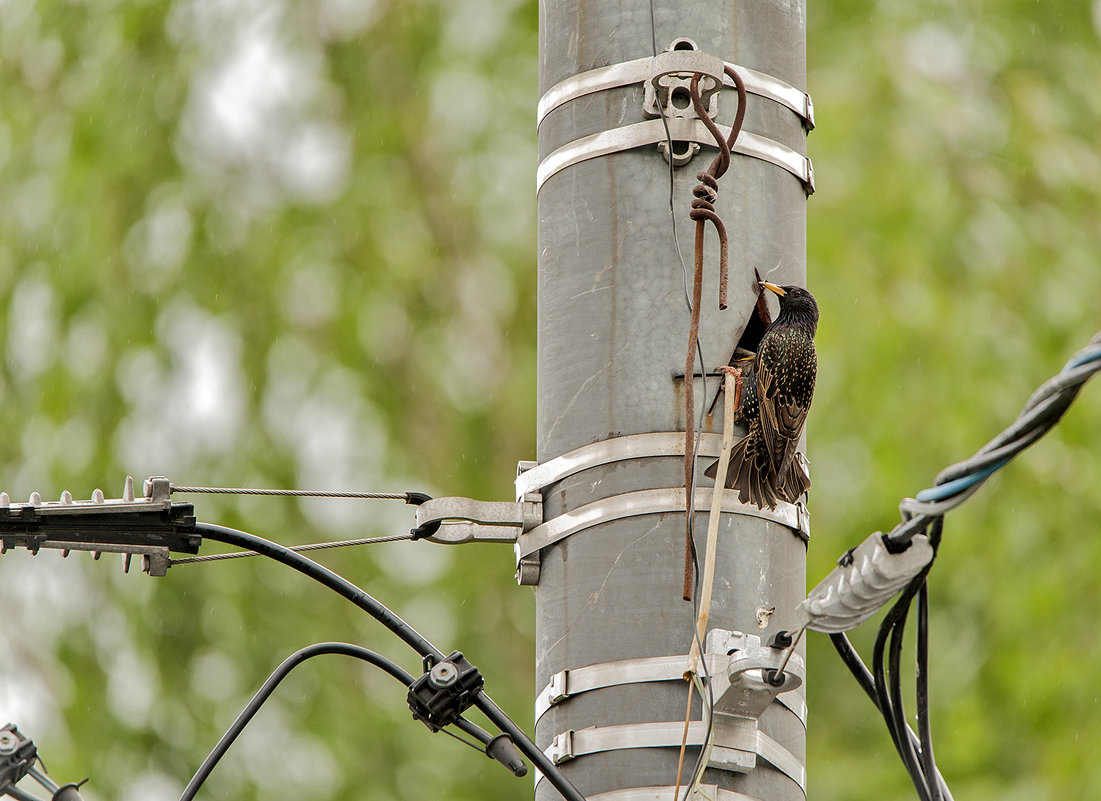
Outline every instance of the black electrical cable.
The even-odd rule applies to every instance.
[[[4,788],[3,794],[10,796],[18,801],[41,801],[38,797],[14,785]]]
[[[934,780],[936,774],[929,711],[928,665],[929,661],[928,635],[929,629],[928,586],[927,580],[922,585],[918,593],[915,684],[915,698],[918,734],[922,766],[930,792],[931,801],[943,801],[939,783]]]
[[[928,627],[927,578],[931,563],[909,583],[882,622],[876,639],[873,657],[874,674],[870,676],[846,638],[835,636],[833,641],[839,653],[865,691],[869,692],[868,679],[872,679],[873,700],[884,718],[893,742],[922,801],[940,801],[951,797],[936,766],[932,750],[928,703]],[[907,722],[901,687],[901,658],[906,622],[915,597],[918,601],[918,622],[916,668],[916,698],[919,735],[915,735]],[[929,538],[935,554],[940,542],[943,528],[943,517],[932,520]]]
[[[202,785],[232,744],[285,677],[297,666],[313,657],[330,654],[341,654],[360,659],[382,669],[407,687],[415,681],[415,677],[384,656],[357,645],[334,642],[324,642],[305,647],[297,651],[282,662],[263,684],[197,770],[181,796],[180,801],[192,801]]]
[[[205,538],[253,551],[287,565],[320,583],[349,600],[380,622],[416,651],[422,657],[431,656],[440,661],[446,656],[414,629],[379,601],[339,575],[306,557],[285,547],[255,535],[219,525],[199,522],[193,530]]]
[[[913,598],[917,588],[909,594],[896,622],[890,629],[890,639],[888,651],[888,673],[889,707],[891,711],[891,723],[896,735],[896,743],[900,746],[899,750],[920,798],[928,800],[930,796],[929,787],[918,750],[907,733],[908,726],[902,692],[901,681],[902,677],[901,658],[905,628]]]
[[[382,623],[423,657],[429,656],[442,661],[446,656],[414,629],[379,601],[339,575],[302,555],[256,535],[215,524],[197,523],[193,530],[205,538],[253,551],[297,570],[347,599]],[[473,704],[501,731],[510,736],[517,749],[535,765],[567,801],[584,801],[584,797],[514,721],[482,690],[474,696]]]
[[[861,659],[844,632],[830,633],[830,640],[842,661],[850,671],[858,683],[878,710],[880,709],[880,699],[876,692],[872,674]],[[951,795],[939,771],[934,764],[932,768],[940,794],[947,801],[951,801]],[[906,725],[906,735],[915,748],[920,748],[919,737]]]
[[[903,618],[908,607],[908,601],[905,590],[903,596],[892,607],[882,622],[876,638],[873,650],[872,667],[878,707],[886,724],[893,743],[908,773],[913,781],[921,799],[927,798],[921,779],[917,776],[916,757],[913,743],[907,735],[900,729],[889,686],[888,665],[886,654],[891,634],[895,629],[898,619]]]
[[[852,674],[858,683],[878,709],[879,705],[874,683],[874,678],[859,656],[844,632],[830,633],[830,639],[842,661]]]

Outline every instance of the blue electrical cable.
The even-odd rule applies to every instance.
[[[985,479],[1009,462],[1012,457],[1007,457],[995,463],[970,475],[953,480],[921,491],[915,496],[915,500],[922,502],[934,502],[950,497],[967,488]]]
[[[1091,353],[1087,352],[1079,355],[1069,361],[1064,368],[1064,372],[1087,363],[1101,359],[1101,348],[1096,351]]]

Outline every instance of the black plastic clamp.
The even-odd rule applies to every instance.
[[[33,741],[23,735],[13,723],[7,723],[0,731],[0,795],[5,794],[6,789],[20,781],[28,772],[37,758],[37,751]]]
[[[409,687],[408,704],[414,719],[422,721],[432,732],[437,732],[443,727],[453,723],[471,706],[484,685],[484,680],[479,671],[458,651],[453,651],[444,659],[433,664],[431,656],[425,658],[425,673]]]

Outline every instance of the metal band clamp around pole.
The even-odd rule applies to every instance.
[[[812,100],[808,94],[773,76],[692,50],[675,50],[660,54],[657,58],[647,57],[598,68],[573,75],[552,87],[540,98],[537,109],[537,128],[552,111],[566,103],[597,92],[645,82],[659,76],[675,72],[686,73],[700,72],[709,76],[721,75],[724,87],[733,88],[733,81],[723,74],[725,65],[734,68],[742,77],[747,92],[776,102],[798,115],[807,129],[812,130],[815,126]],[[702,58],[718,61],[718,68],[712,63]]]
[[[565,731],[556,735],[545,753],[556,765],[586,755],[611,751],[639,748],[680,747],[684,733],[684,721],[616,725]],[[792,781],[806,794],[806,771],[800,760],[775,740],[756,729],[736,728],[715,729],[711,764],[721,764],[729,760],[733,764],[742,764],[738,753],[755,754],[761,757]],[[703,745],[708,732],[704,721],[693,721],[688,726],[687,744],[695,746]]]
[[[560,147],[546,156],[540,163],[537,170],[537,193],[550,177],[567,168],[587,160],[666,141],[667,136],[675,141],[687,141],[714,147],[715,139],[700,119],[671,118],[666,121],[669,127],[668,135],[661,119],[649,120],[619,127],[580,138]],[[774,140],[742,130],[730,152],[763,160],[784,169],[800,180],[807,194],[814,193],[814,180],[813,167],[809,158]],[[718,128],[724,137],[729,137],[730,127],[719,124]]]
[[[545,462],[520,471],[515,482],[517,500],[522,499],[527,493],[536,493],[565,478],[588,469],[615,462],[654,457],[684,457],[684,432],[655,432],[629,435],[602,440],[573,450]],[[714,433],[703,433],[699,439],[698,456],[717,458],[721,445],[721,435]]]
[[[598,524],[633,516],[686,511],[684,487],[672,487],[629,492],[595,501],[556,517],[520,535],[515,546],[517,559],[522,559],[546,547]],[[742,503],[737,490],[723,490],[722,512],[743,515],[771,521],[791,529],[807,541],[809,537],[809,522],[805,512],[794,504],[780,503],[775,510],[760,509],[753,505]],[[713,491],[712,487],[696,488],[694,502],[696,510],[707,510]]]
[[[535,703],[535,716],[536,722],[552,707],[570,698],[589,691],[627,684],[669,681],[683,681],[687,654],[622,660],[560,671],[552,675],[549,682],[537,696]],[[807,711],[804,686],[777,695],[776,700],[797,716],[802,724],[806,727]],[[710,653],[705,655],[709,675],[717,681],[726,669],[730,659],[728,655]]]
[[[626,788],[588,796],[587,801],[668,801],[673,798],[678,789],[682,791],[685,788],[678,788],[671,785],[630,788]],[[734,791],[720,788],[716,785],[700,784],[692,794],[688,796],[688,801],[703,801],[707,799],[711,801],[761,801],[755,797]]]

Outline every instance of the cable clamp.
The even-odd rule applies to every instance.
[[[13,723],[7,723],[0,731],[0,796],[9,795],[15,798],[36,801],[36,797],[14,786],[25,776],[29,776],[50,793],[53,801],[83,801],[78,789],[87,781],[59,785],[47,775],[43,766],[42,770],[35,764],[41,761],[33,741],[21,733]]]
[[[0,795],[4,795],[7,789],[25,777],[37,758],[37,750],[33,742],[22,734],[13,723],[7,723],[0,731]]]
[[[443,660],[433,663],[433,656],[425,657],[425,673],[410,685],[408,695],[408,704],[414,719],[421,720],[434,734],[445,726],[455,723],[465,710],[472,706],[478,693],[483,689],[484,681],[478,670],[458,651],[454,651]]]
[[[799,627],[827,633],[843,632],[855,628],[870,617],[913,579],[932,561],[934,554],[932,546],[924,535],[914,535],[907,550],[896,553],[890,551],[881,532],[875,532],[858,546],[845,554],[834,569],[812,590],[797,609]]]
[[[546,753],[549,758],[557,765],[570,760],[575,757],[573,742],[574,730],[568,730],[555,735]]]

